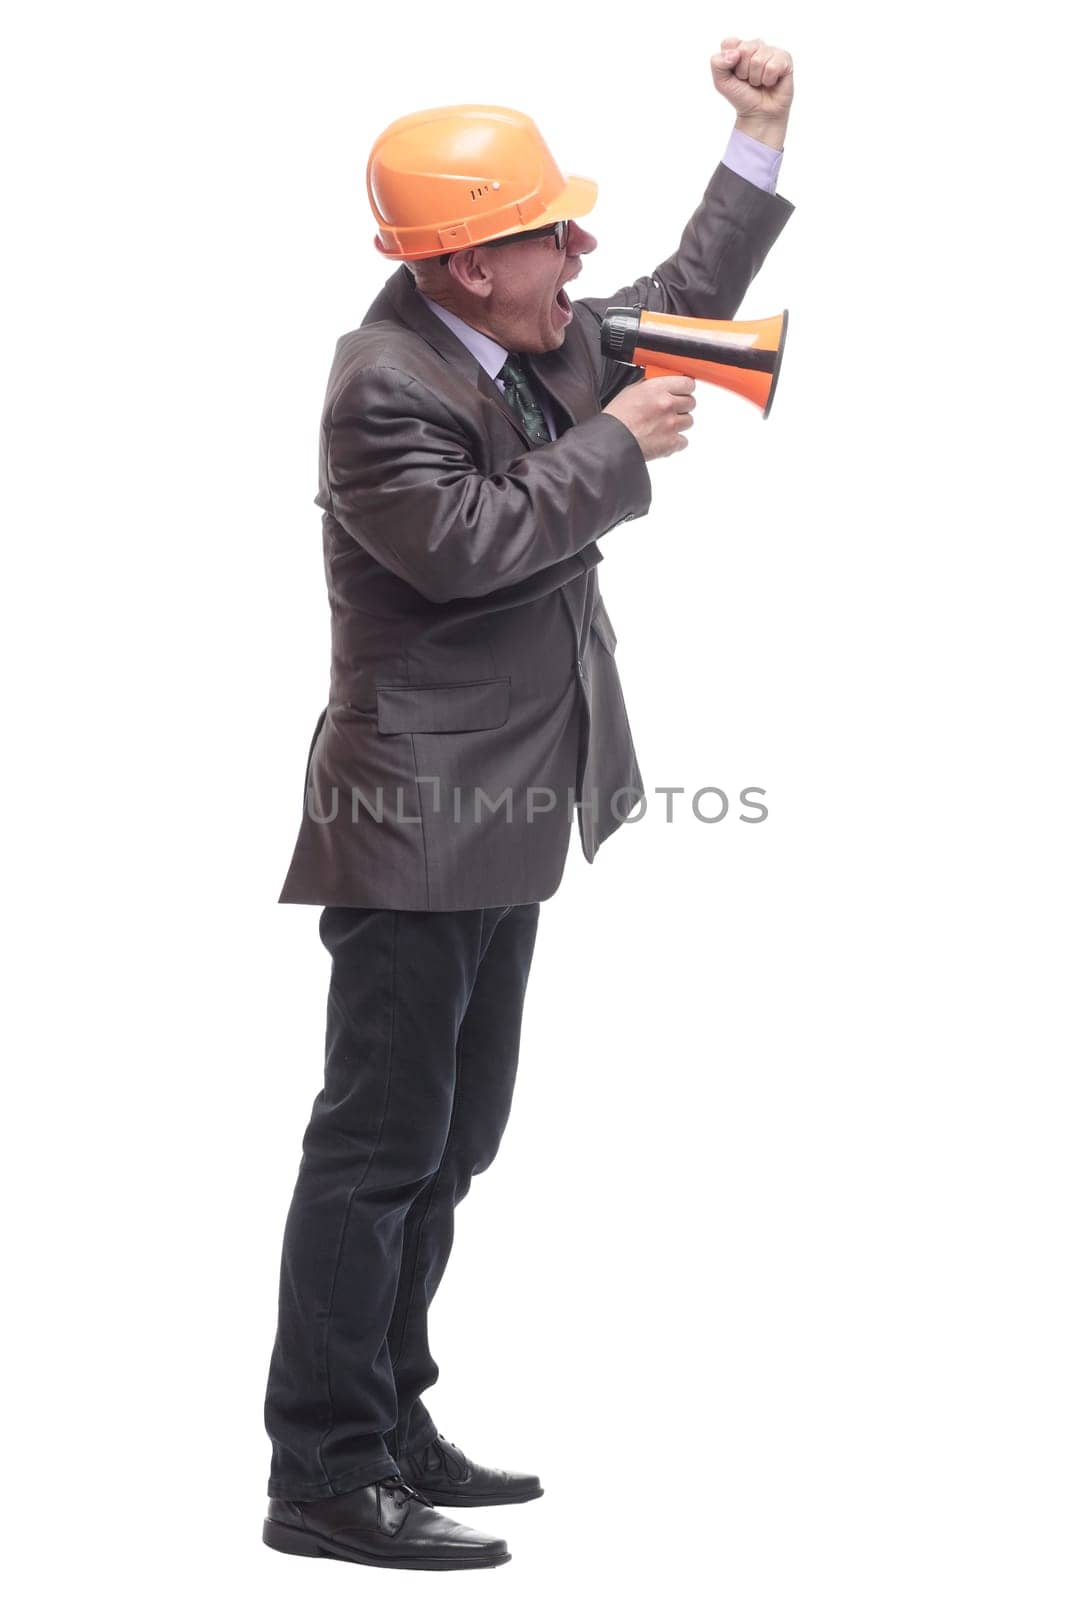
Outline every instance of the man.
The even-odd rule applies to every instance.
[[[605,300],[567,295],[596,239],[578,222],[594,205],[596,184],[561,174],[531,119],[501,106],[444,107],[398,119],[373,146],[367,176],[380,253],[400,263],[357,330],[339,340],[322,415],[319,492],[332,623],[331,697],[316,726],[304,781],[307,805],[281,900],[323,906],[319,932],[332,957],[323,1088],[313,1106],[284,1237],[278,1326],[264,1410],[274,1452],[264,1540],[276,1550],[383,1565],[437,1569],[495,1565],[510,1558],[506,1545],[434,1509],[522,1502],[543,1493],[537,1476],[479,1466],[439,1433],[421,1397],[439,1375],[427,1342],[427,1313],[451,1250],[454,1207],[494,1158],[508,1117],[539,906],[560,884],[574,809],[588,861],[641,797],[642,787],[596,572],[601,534],[649,509],[648,461],[685,448],[695,402],[691,378],[654,378],[600,355],[599,322],[610,303],[640,304],[671,314],[730,319],[793,207],[773,193],[793,91],[790,55],[761,41],[727,38],[711,61],[713,82],[737,113],[729,147],[671,258]]]

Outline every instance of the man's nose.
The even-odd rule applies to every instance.
[[[567,243],[567,253],[577,255],[587,253],[597,248],[597,240],[591,233],[572,219],[569,224]]]

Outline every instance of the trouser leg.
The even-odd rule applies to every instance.
[[[418,1449],[435,1436],[437,1430],[420,1396],[437,1380],[439,1370],[430,1352],[427,1327],[429,1306],[441,1280],[453,1242],[453,1211],[467,1193],[474,1175],[485,1170],[496,1155],[510,1111],[518,1061],[522,1012],[538,922],[540,902],[514,905],[497,925],[483,956],[457,1040],[455,1092],[444,1151],[437,1172],[412,1205],[405,1225],[399,1289],[389,1332],[398,1415],[397,1427],[385,1439],[395,1458]]]
[[[397,1401],[387,1337],[399,1284],[406,1217],[440,1169],[452,1116],[458,1038],[484,952],[504,908],[458,912],[418,912],[326,907],[319,922],[322,939],[333,958],[328,999],[324,1084],[313,1105],[283,1239],[278,1323],[265,1400],[265,1422],[273,1444],[270,1495],[308,1500],[345,1492],[397,1470],[385,1438],[397,1425]]]

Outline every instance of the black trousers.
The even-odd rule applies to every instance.
[[[277,1332],[268,1377],[264,1417],[273,1448],[269,1495],[307,1501],[340,1494],[395,1472],[398,1456],[426,1445],[438,1431],[421,1397],[439,1375],[428,1344],[427,1314],[453,1245],[453,1209],[495,1157],[510,1110],[519,1052],[521,1015],[541,905],[535,902],[481,910],[429,912],[327,907],[320,917],[320,935],[332,957],[326,1028],[324,1085],[313,1104],[283,1239]]]

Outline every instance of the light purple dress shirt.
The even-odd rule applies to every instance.
[[[743,178],[769,193],[775,193],[777,180],[783,152],[773,148],[735,128],[732,132],[721,162]],[[504,386],[499,373],[510,352],[486,334],[472,327],[452,311],[423,295],[423,299],[432,311],[451,329],[503,392]],[[551,400],[539,386],[537,392],[551,437],[555,440],[557,433]]]

